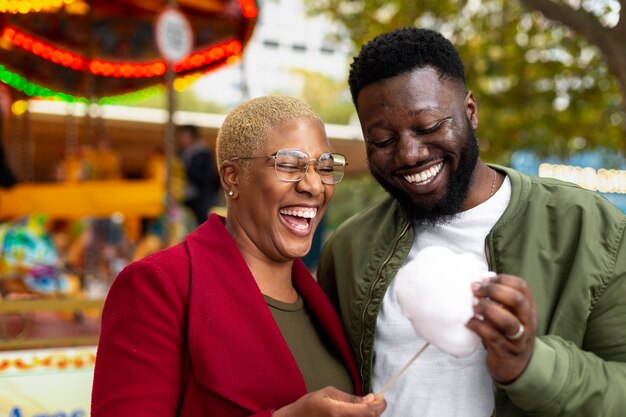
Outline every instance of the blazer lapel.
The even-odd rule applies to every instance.
[[[277,326],[247,265],[219,216],[213,215],[186,238],[191,262],[191,282],[188,339],[194,377],[209,390],[251,412],[291,403],[306,393],[306,387],[299,369],[280,331]]]

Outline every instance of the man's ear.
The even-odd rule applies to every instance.
[[[473,95],[472,91],[468,91],[465,99],[466,111],[467,117],[471,125],[474,130],[478,128],[479,121],[478,118],[478,106],[476,101]]]
[[[233,198],[239,194],[238,189],[238,183],[241,173],[241,169],[240,165],[227,160],[221,163],[219,167],[219,174],[221,186],[225,193],[231,198]]]

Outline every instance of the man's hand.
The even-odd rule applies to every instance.
[[[496,382],[505,384],[510,383],[517,379],[527,367],[534,349],[536,328],[536,312],[534,300],[526,282],[521,278],[510,275],[502,274],[492,278],[486,279],[479,283],[473,284],[472,288],[476,298],[474,308],[475,316],[467,323],[467,327],[479,335],[487,352],[487,367],[492,377]]]

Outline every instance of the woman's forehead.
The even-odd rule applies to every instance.
[[[282,122],[270,130],[266,138],[263,148],[266,152],[272,153],[279,149],[293,148],[302,150],[312,155],[330,151],[329,143],[323,126],[318,120],[306,118],[299,118]]]

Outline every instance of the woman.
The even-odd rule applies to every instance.
[[[322,122],[310,107],[295,99],[286,97],[260,97],[238,106],[226,118],[217,138],[217,157],[222,188],[227,196],[228,215],[225,219],[215,215],[187,236],[184,242],[129,265],[115,280],[104,308],[92,398],[92,417],[127,416],[165,417],[256,416],[379,416],[385,408],[385,400],[351,395],[360,393],[358,373],[337,315],[299,258],[307,253],[316,227],[334,193],[334,184],[342,179],[345,161],[341,155],[331,154]]]

